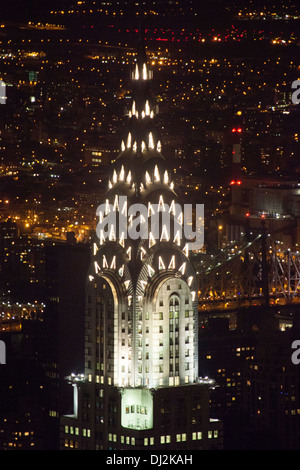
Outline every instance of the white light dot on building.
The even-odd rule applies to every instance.
[[[174,254],[171,258],[168,268],[169,269],[175,269],[175,256]]]
[[[130,148],[131,146],[131,141],[132,137],[130,132],[128,133],[127,142],[127,148]]]
[[[159,270],[163,270],[167,269],[165,267],[165,265],[163,261],[161,256],[159,256]]]

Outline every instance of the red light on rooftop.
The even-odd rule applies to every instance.
[[[242,131],[241,127],[240,129],[239,127],[237,130],[238,133],[241,133]]]
[[[265,214],[263,214],[262,213],[261,218],[265,218]]]
[[[230,183],[230,185],[234,185],[235,183],[235,181],[233,179]]]
[[[233,133],[237,131],[236,130],[234,127],[232,130]]]
[[[248,216],[249,218],[250,214],[248,212],[245,214],[247,218]]]
[[[241,181],[240,180],[236,182],[237,185],[241,185]]]

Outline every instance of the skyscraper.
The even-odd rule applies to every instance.
[[[149,89],[152,72],[149,68],[143,42],[140,37],[135,65],[132,75],[133,95],[125,133],[121,142],[121,152],[111,169],[105,201],[98,208],[99,223],[97,228],[86,292],[85,333],[85,370],[81,375],[72,374],[67,378],[74,388],[74,412],[61,420],[61,448],[96,449],[203,449],[220,448],[222,444],[222,426],[220,421],[209,419],[209,390],[213,381],[198,378],[198,326],[197,277],[189,258],[189,245],[182,235],[183,213],[175,191],[171,173],[162,152],[160,138],[155,125],[155,108]]]

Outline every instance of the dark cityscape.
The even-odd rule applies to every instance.
[[[0,5],[0,450],[47,451],[98,450],[112,459],[151,453],[154,459],[170,451],[181,460],[202,450],[300,450],[300,74],[300,7],[296,1],[259,0],[156,0],[49,0],[20,0]],[[203,244],[199,247],[183,235],[183,208],[203,206]],[[146,238],[132,239],[126,231],[150,221],[157,210],[159,225],[158,237],[146,223]],[[118,214],[118,234],[110,225],[106,234],[102,218]],[[145,209],[145,217],[134,218],[135,205]],[[126,235],[120,227],[125,213]],[[165,224],[167,214],[172,227]]]

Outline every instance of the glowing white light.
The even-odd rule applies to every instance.
[[[131,144],[131,137],[132,137],[130,132],[129,132],[127,140],[127,148],[130,148]]]
[[[192,300],[193,301],[195,301],[196,296],[196,292],[194,291],[191,292]]]
[[[110,268],[111,269],[116,269],[116,256],[114,256],[111,263]]]
[[[135,141],[133,145],[133,151],[136,152],[137,150],[137,142]]]
[[[150,216],[155,214],[155,212],[151,203],[150,201],[148,204],[148,217],[150,217]]]
[[[134,115],[136,111],[135,101],[133,101],[132,106],[132,114]]]
[[[142,246],[141,248],[141,253],[140,257],[142,261],[143,259],[144,255],[145,257],[146,251]]]
[[[100,245],[102,245],[104,243],[105,239],[104,232],[102,228],[100,231],[100,235],[99,239],[100,241]]]
[[[150,231],[149,238],[149,248],[150,248],[154,245],[155,245],[156,242],[154,238],[152,233]]]
[[[105,255],[103,255],[103,259],[102,264],[103,268],[108,268],[108,265],[107,260]]]
[[[174,216],[176,215],[175,202],[176,201],[172,200],[169,211],[170,214],[171,212]]]
[[[121,150],[124,151],[125,151],[126,148],[125,145],[124,141],[122,139],[121,146]]]
[[[188,286],[191,286],[193,280],[193,276],[189,276],[187,283],[188,283]]]
[[[161,257],[160,255],[159,257],[159,270],[165,269],[165,266]]]
[[[163,225],[160,241],[164,240],[169,241],[169,236],[166,226],[167,225]]]
[[[163,197],[164,196],[160,195],[158,207],[158,211],[163,210],[161,211],[165,211],[165,207]]]
[[[154,176],[156,181],[160,181],[160,177],[159,172],[157,165],[155,165],[154,174]]]
[[[97,262],[96,260],[94,263],[94,265],[96,274],[98,274],[99,273],[101,269],[98,263]]]
[[[179,269],[179,270],[183,275],[185,272],[186,266],[186,262],[185,261]]]
[[[118,195],[115,195],[115,197],[113,209],[115,211],[119,209],[119,202]]]
[[[150,107],[149,102],[150,101],[146,100],[145,108],[145,112],[148,117],[150,113]]]
[[[109,238],[110,241],[116,241],[116,237],[114,225],[112,224],[110,229]]]
[[[175,269],[175,255],[173,255],[169,264],[168,269]]]
[[[130,170],[127,176],[127,183],[130,183],[131,181],[131,172]]]
[[[145,111],[144,112],[143,110],[141,115],[143,120],[145,117]]]
[[[145,62],[143,65],[143,79],[146,80],[147,78],[147,68]]]
[[[89,280],[92,281],[94,280],[94,276],[90,275],[89,276]]]
[[[148,273],[149,277],[152,277],[155,273],[155,271],[149,264],[147,265],[148,269]]]
[[[94,256],[95,256],[98,250],[98,247],[96,243],[93,243],[93,252]]]
[[[123,277],[124,271],[124,265],[122,265],[118,272],[119,276],[122,277]]]
[[[124,201],[124,202],[121,213],[124,215],[127,215],[127,197]]]
[[[125,238],[124,232],[122,232],[120,237],[119,239],[119,243],[123,248],[125,247],[124,236]]]
[[[130,280],[126,280],[125,282],[124,280],[124,284],[127,291],[130,284]]]
[[[105,211],[106,216],[110,211],[110,206],[108,198],[107,200],[106,198]]]
[[[122,165],[120,173],[120,180],[123,181],[124,179],[125,173],[124,166]]]
[[[113,176],[113,182],[116,183],[117,181],[117,174],[115,170],[114,169]]]
[[[147,282],[143,280],[141,280],[140,283],[143,290],[145,290],[146,286],[147,286]]]
[[[157,151],[160,152],[161,152],[161,143],[159,140],[157,143]]]
[[[132,250],[130,246],[127,251],[126,252],[126,253],[128,256],[131,261],[131,252]]]
[[[154,149],[154,144],[153,135],[151,131],[149,134],[149,148]]]
[[[145,174],[146,182],[149,183],[151,182],[151,178],[147,170]]]
[[[138,80],[139,80],[139,73],[138,64],[136,64],[135,71],[135,79]]]
[[[112,184],[110,180],[108,184],[109,189],[111,189],[113,185]]]
[[[179,247],[181,243],[180,235],[180,232],[179,229],[176,233],[173,241],[174,241],[175,244],[176,242]]]
[[[189,255],[189,247],[187,243],[183,249],[183,251],[187,258]]]
[[[170,187],[173,191],[174,187],[174,183],[172,181],[170,184]]]
[[[145,151],[146,147],[145,143],[143,140],[141,146],[142,151]]]
[[[169,178],[167,170],[164,172],[164,183],[167,184],[169,182]]]

